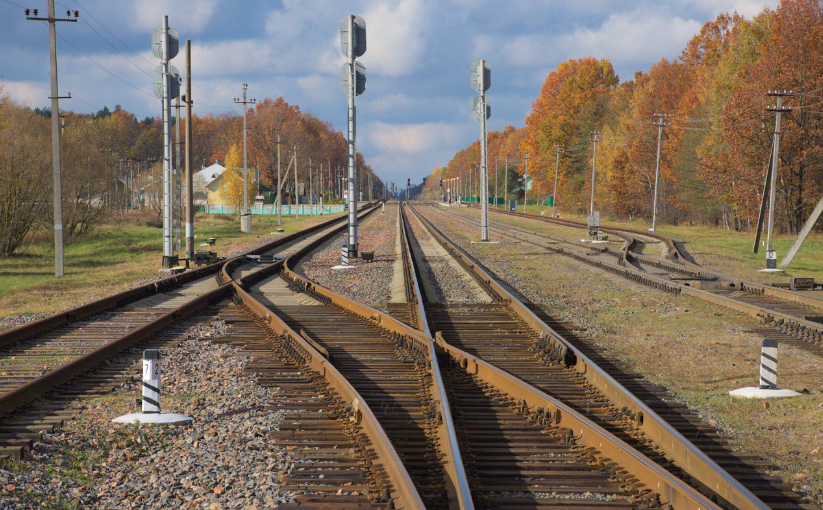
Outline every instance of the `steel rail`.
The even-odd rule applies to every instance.
[[[200,296],[117,339],[21,386],[0,396],[0,412],[11,412],[62,384],[87,371],[110,357],[115,355],[169,326],[178,322],[182,318],[228,296],[230,292],[230,287],[224,285]]]
[[[633,281],[675,294],[684,294],[743,313],[768,323],[774,322],[776,326],[801,339],[818,343],[823,342],[823,324],[787,313],[759,306],[714,293],[701,287],[716,287],[722,290],[738,290],[794,302],[823,310],[823,299],[806,294],[738,279],[703,269],[686,271],[697,271],[697,279],[714,280],[696,286],[643,272],[626,265],[615,264],[592,257],[585,253],[561,246],[544,246],[548,251],[566,255],[593,266],[622,276]],[[682,273],[683,269],[661,265],[659,260],[631,254],[630,256],[640,259],[645,263]]]
[[[108,296],[99,299],[2,332],[0,332],[0,347],[13,343],[62,325],[97,314],[109,309],[124,305],[149,296],[171,290],[191,281],[213,274],[218,274],[225,261],[219,261],[214,263],[179,274],[170,276],[156,282],[149,283]],[[244,259],[247,254],[254,254],[261,253],[299,238],[299,237],[329,226],[336,222],[343,222],[346,218],[333,218],[325,222],[278,238],[271,242],[230,259]],[[218,283],[223,283],[227,281],[218,279]]]
[[[410,342],[430,359],[426,368],[430,372],[437,394],[433,400],[442,419],[438,423],[437,431],[441,447],[447,451],[449,460],[445,464],[447,491],[451,499],[457,500],[460,504],[459,508],[469,510],[474,508],[464,466],[460,457],[456,434],[434,349],[434,342],[432,338],[404,324],[392,317],[370,307],[344,297],[296,273],[289,265],[337,233],[330,233],[291,255],[283,263],[282,272],[302,290],[326,303],[331,303],[358,316],[368,319],[373,324]],[[246,275],[244,285],[253,280],[252,275]]]
[[[435,404],[441,408],[438,424],[438,436],[449,438],[445,443],[446,454],[449,461],[445,462],[445,471],[448,477],[447,482],[447,489],[449,493],[449,499],[457,502],[459,509],[472,510],[474,506],[473,500],[461,453],[458,444],[452,413],[434,347],[431,341],[428,353],[429,359],[432,360],[430,369],[433,374],[433,383],[436,393]],[[406,285],[411,288],[414,300],[413,305],[418,315],[418,328],[426,338],[433,338],[428,325],[415,261],[408,243],[408,232],[409,226],[401,203],[398,207],[398,213],[401,223],[401,239],[404,267],[406,271]]]
[[[339,295],[296,274],[289,267],[292,257],[300,257],[296,252],[284,262],[283,271],[288,277],[300,282],[300,286],[314,294],[322,296],[338,306],[366,319],[390,332],[400,335],[408,341],[433,347],[433,339],[424,338],[421,333],[378,311]],[[653,491],[657,487],[674,502],[678,502],[677,508],[700,509],[715,509],[719,508],[692,488],[687,486],[681,481],[674,478],[662,468],[635,451],[628,455],[643,467],[637,468],[643,473],[657,472],[653,475],[649,474],[645,480],[648,487]],[[623,451],[622,455],[627,455],[624,450],[631,448],[568,407],[556,407],[562,411],[557,416],[562,420],[564,416],[568,417],[565,423],[574,424],[575,430],[583,430],[587,437],[586,442],[591,437],[592,445],[596,444],[604,449],[612,447],[602,445],[611,445],[618,450]],[[450,346],[452,353],[459,353],[458,363],[473,357]],[[546,396],[541,396],[539,401],[545,406],[559,403]],[[518,381],[524,388],[529,386]],[[461,366],[468,368],[467,362]],[[515,379],[507,374],[507,378]],[[530,400],[537,397],[529,397]]]
[[[605,232],[617,235],[623,235],[620,233],[626,233],[655,238],[663,242],[667,246],[668,259],[684,265],[699,269],[700,267],[683,254],[675,241],[671,237],[656,233],[640,231],[632,229],[617,227],[600,227]],[[565,220],[561,219],[503,210],[493,209],[497,213],[518,216],[578,228],[588,228],[588,224],[571,220]]]
[[[483,360],[447,343],[439,332],[435,334],[437,345],[462,368],[485,383],[510,396],[515,395],[519,402],[529,409],[534,409],[538,416],[546,416],[553,426],[568,429],[572,432],[576,443],[596,450],[598,457],[608,458],[640,479],[648,489],[659,494],[663,505],[670,505],[676,509],[708,509],[721,508],[705,496],[599,426],[593,423],[563,403],[506,372]]]
[[[243,305],[253,314],[265,322],[268,329],[291,347],[292,352],[298,353],[311,370],[323,377],[342,399],[351,404],[351,413],[350,420],[361,426],[369,438],[392,483],[394,508],[415,509],[424,510],[425,506],[407,471],[367,403],[334,366],[331,362],[315,349],[313,345],[293,330],[274,313],[244,290],[240,283],[232,280],[231,285]]]
[[[766,510],[770,508],[678,432],[644,403],[541,320],[535,314],[488,275],[461,249],[453,244],[435,227],[412,207],[412,211],[428,226],[430,231],[452,255],[474,274],[475,278],[491,286],[521,319],[538,333],[546,348],[554,352],[554,358],[581,374],[586,380],[605,395],[618,408],[626,407],[634,417],[635,426],[649,439],[659,446],[666,456],[695,479],[737,508]]]
[[[227,283],[222,283],[217,288],[202,295],[126,334],[76,359],[26,383],[0,396],[0,412],[11,412],[78,376],[110,357],[144,340],[153,334],[208,305],[227,296],[230,288]],[[0,346],[5,346],[80,319],[92,316],[103,311],[130,303],[142,298],[174,289],[185,283],[213,274],[219,275],[222,264],[218,262],[206,266],[103,298],[0,333]],[[335,218],[318,225],[277,239],[252,251],[266,250],[295,239],[336,222],[343,222],[342,218]],[[246,258],[244,254],[233,258],[229,262]]]

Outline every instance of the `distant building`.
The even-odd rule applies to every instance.
[[[223,182],[222,176],[226,169],[216,161],[215,163],[195,173],[192,178],[194,192],[193,199],[195,206],[204,206],[208,204],[212,206],[219,205],[223,205],[223,200],[219,192]]]

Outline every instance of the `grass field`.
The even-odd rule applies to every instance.
[[[131,282],[158,276],[162,261],[163,229],[156,226],[156,219],[142,215],[114,216],[87,238],[77,241],[66,241],[64,248],[64,277],[56,278],[53,241],[49,236],[38,239],[23,253],[8,257],[0,257],[0,319],[26,314],[39,314],[57,311],[122,290]],[[267,237],[278,227],[276,216],[253,216],[251,234],[242,234],[237,217],[199,214],[195,219],[195,250],[216,251],[219,257],[225,255],[233,244],[252,241],[259,237]],[[281,228],[289,233],[326,220],[329,216],[301,216],[298,221],[294,216],[284,216]],[[218,238],[214,247],[201,247],[200,243],[211,237]]]

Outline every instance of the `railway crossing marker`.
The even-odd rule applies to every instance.
[[[777,362],[778,340],[767,338],[762,340],[761,349],[761,361],[758,387],[747,387],[729,391],[730,396],[745,398],[772,398],[797,396],[801,393],[786,389],[779,389],[777,386]]]
[[[193,419],[187,416],[176,413],[162,413],[160,405],[161,398],[160,393],[161,382],[160,355],[159,349],[148,349],[144,351],[143,360],[142,405],[142,412],[121,416],[112,420],[115,423],[180,425],[191,424]]]

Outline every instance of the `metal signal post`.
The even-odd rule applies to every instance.
[[[481,95],[472,99],[472,115],[475,120],[480,122],[481,128],[481,137],[480,141],[481,155],[480,181],[481,193],[481,242],[489,242],[488,177],[487,152],[487,140],[486,121],[490,115],[490,107],[486,99],[485,92],[490,86],[490,68],[484,59],[472,61],[470,72],[472,88]]]
[[[171,100],[180,96],[179,71],[169,64],[169,60],[175,57],[179,50],[179,40],[177,31],[168,25],[168,16],[164,16],[162,25],[154,30],[152,34],[152,50],[154,55],[161,60],[161,65],[155,69],[154,78],[154,91],[157,98],[161,99],[163,128],[163,256],[162,268],[170,268],[176,266],[179,258],[174,253],[173,241],[172,220],[173,195],[172,190],[172,167],[171,163],[172,153],[171,146],[172,142],[170,121],[171,113]]]
[[[355,135],[356,131],[356,114],[355,97],[365,91],[365,67],[361,64],[356,62],[356,58],[363,55],[366,50],[366,32],[365,21],[360,16],[348,15],[340,22],[341,50],[348,60],[341,68],[341,87],[348,97],[348,198],[348,215],[349,223],[348,242],[343,251],[343,263],[347,265],[348,257],[357,257],[358,250],[357,233],[357,189],[356,180],[357,176]]]

